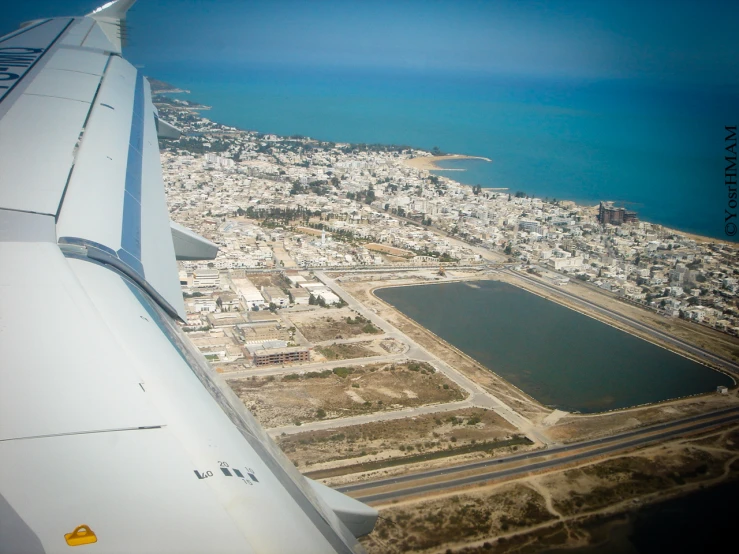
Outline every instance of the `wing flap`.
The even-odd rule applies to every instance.
[[[2,242],[0,248],[3,270],[0,274],[0,350],[3,354],[3,370],[0,374],[0,440],[160,425],[165,423],[150,403],[140,385],[142,379],[91,301],[56,244],[44,242]],[[36,348],[33,342],[42,334],[44,348]]]
[[[136,81],[136,69],[119,57],[112,57],[80,144],[76,162],[59,215],[57,227],[59,237],[73,237],[88,240],[105,246],[114,251],[121,249],[121,233],[123,217],[123,205],[131,123],[133,115],[133,98]]]
[[[45,68],[63,70],[101,76],[104,74],[109,55],[101,53],[77,49],[63,48],[59,48],[47,63]]]
[[[25,92],[26,95],[34,95],[68,99],[86,103],[88,109],[100,82],[100,76],[86,73],[79,73],[67,70],[53,69],[47,67],[31,82]]]
[[[82,241],[100,246],[123,262],[142,280],[147,282],[182,319],[186,317],[180,288],[161,171],[154,112],[148,84],[135,68],[121,58],[113,57],[109,64],[80,145],[76,163],[59,216],[58,236],[68,242]]]
[[[10,110],[0,121],[0,166],[4,169],[0,173],[0,208],[56,215],[74,159],[74,149],[89,109],[89,104],[73,100],[24,94],[15,102]]]

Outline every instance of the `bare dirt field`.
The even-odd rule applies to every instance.
[[[739,478],[739,426],[734,425],[691,439],[679,439],[612,458],[601,460],[575,468],[529,476],[515,481],[400,502],[380,507],[380,519],[374,533],[361,540],[370,553],[421,552],[439,552],[450,551],[467,554],[488,552],[518,554],[540,552],[549,548],[585,546],[607,538],[608,534],[592,523],[621,515],[638,506]]]
[[[401,258],[412,257],[414,256],[414,253],[410,251],[386,245],[374,243],[368,243],[363,246],[369,250],[379,252]]]
[[[246,277],[253,285],[259,289],[263,286],[266,287],[272,287],[285,288],[290,286],[288,281],[283,278],[281,274],[273,272],[271,273],[251,273],[246,275]]]
[[[263,378],[255,377],[228,381],[230,386],[265,428],[296,424],[323,419],[345,417],[436,403],[443,403],[462,400],[465,394],[455,384],[423,362],[409,362],[402,364],[378,364],[349,368],[337,368],[320,372],[309,372],[304,375],[288,374],[279,379],[272,377]]]
[[[315,343],[337,339],[346,339],[362,335],[372,335],[382,333],[379,329],[356,312],[348,308],[344,308],[327,312],[323,310],[289,314],[289,318],[308,341]]]
[[[405,459],[411,462],[412,456],[458,448],[470,445],[509,439],[516,434],[516,429],[493,411],[479,408],[469,408],[441,413],[423,415],[396,420],[375,422],[332,430],[321,430],[277,437],[278,445],[294,462],[298,462],[302,471],[340,467],[369,460]]]
[[[372,342],[357,342],[359,343],[337,344],[325,345],[315,347],[314,352],[326,361],[345,360],[349,359],[370,357],[378,355],[378,352],[370,348]],[[316,360],[319,359],[317,355]]]

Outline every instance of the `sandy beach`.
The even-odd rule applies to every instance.
[[[477,159],[489,162],[493,161],[488,158],[476,156],[463,155],[453,154],[455,155],[431,156],[418,157],[410,159],[404,159],[403,162],[410,167],[421,170],[443,170],[446,168],[438,167],[437,162],[449,160],[472,159]]]

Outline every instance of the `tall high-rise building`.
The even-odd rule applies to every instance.
[[[614,207],[613,202],[606,202],[600,201],[598,219],[601,224],[608,224],[619,225],[623,223],[635,222],[639,220],[635,211],[629,211],[622,207]]]

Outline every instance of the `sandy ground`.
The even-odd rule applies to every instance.
[[[479,159],[491,162],[489,158],[475,156],[461,155],[453,154],[455,155],[415,157],[415,158],[402,160],[403,163],[410,167],[421,170],[440,170],[445,169],[436,165],[436,162],[451,160],[472,159]]]
[[[406,364],[376,364],[364,367],[340,368],[322,373],[292,374],[284,376],[280,379],[254,377],[228,381],[230,386],[264,427],[271,428],[325,419],[345,417],[437,403],[443,403],[463,400],[465,395],[457,386],[440,373],[433,372],[433,368],[410,362]]]
[[[366,334],[369,339],[374,334],[379,334],[380,330],[370,324],[356,312],[348,308],[342,308],[335,310],[320,310],[290,313],[283,316],[292,322],[308,341],[315,343],[336,339],[346,339]]]
[[[711,412],[738,404],[737,392],[727,395],[709,394],[698,397],[678,400],[654,405],[598,414],[586,415],[569,415],[561,417],[554,426],[549,429],[549,436],[564,443],[610,435],[628,430],[669,421],[698,414]]]

